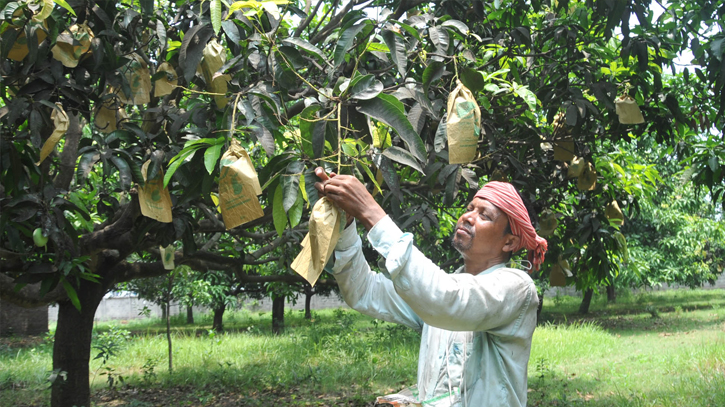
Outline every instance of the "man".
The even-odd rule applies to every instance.
[[[367,315],[408,326],[422,332],[418,371],[417,399],[424,406],[512,406],[525,406],[527,395],[527,368],[539,300],[532,280],[526,272],[504,266],[512,254],[524,246],[529,252],[529,258],[537,270],[547,248],[546,241],[536,234],[521,198],[511,184],[492,181],[479,191],[457,223],[452,242],[464,259],[464,266],[453,274],[446,274],[413,246],[413,235],[401,231],[356,178],[326,173],[320,167],[315,171],[322,181],[315,187],[347,213],[349,221],[336,246],[333,273],[349,306]],[[372,272],[361,251],[361,241],[352,218],[361,222],[369,232],[368,241],[384,257],[387,276]]]

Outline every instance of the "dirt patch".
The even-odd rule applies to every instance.
[[[335,394],[321,394],[309,389],[295,388],[278,391],[270,389],[247,391],[237,391],[233,389],[201,389],[183,386],[167,388],[128,388],[113,390],[104,390],[96,391],[92,397],[93,405],[99,407],[145,407],[178,406],[219,407],[260,406],[318,406],[373,407],[374,396],[361,395],[361,389],[352,388]]]

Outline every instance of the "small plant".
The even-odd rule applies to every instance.
[[[544,379],[546,375],[550,372],[550,369],[547,358],[540,358],[537,362],[536,367],[536,371],[539,379],[542,380]]]
[[[655,307],[651,305],[650,305],[645,308],[645,310],[650,314],[652,318],[658,318],[660,317],[659,310]]]
[[[159,358],[147,358],[144,364],[141,369],[142,371],[142,379],[144,384],[148,386],[153,383],[156,378],[157,374],[156,375],[155,369],[159,361]]]
[[[140,309],[138,315],[146,318],[150,318],[151,316],[151,310],[148,306],[144,305],[142,309]]]
[[[557,289],[557,293],[556,296],[553,297],[553,302],[556,307],[560,306],[563,302],[564,301],[563,297]]]
[[[682,314],[683,310],[682,306],[678,306],[680,305],[676,306],[675,305],[674,310],[675,314],[679,316],[680,315]]]
[[[96,371],[96,375],[100,369],[104,371],[100,374],[107,376],[107,382],[110,388],[114,389],[119,382],[124,384],[124,377],[117,373],[114,368],[107,365],[108,361],[120,351],[124,345],[130,338],[130,331],[113,326],[111,326],[108,331],[102,333],[96,336],[93,347],[100,352],[94,359],[101,359],[101,365]]]
[[[99,375],[103,376],[107,376],[107,382],[110,389],[115,389],[118,383],[125,384],[125,379],[123,376],[116,372],[115,368],[108,366],[102,366],[103,372]]]

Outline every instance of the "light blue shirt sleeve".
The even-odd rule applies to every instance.
[[[503,264],[495,266],[476,275],[466,273],[448,274],[427,258],[414,246],[413,235],[409,233],[403,233],[387,215],[370,230],[368,238],[375,249],[386,258],[385,265],[397,294],[424,322],[432,326],[453,331],[491,331],[499,334],[510,335],[517,331],[525,310],[535,294],[530,278],[513,273],[491,272],[495,269],[502,268]]]
[[[345,302],[352,308],[364,314],[390,322],[398,323],[420,331],[424,323],[396,292],[392,282],[382,274],[373,272],[370,268],[362,252],[362,243],[358,234],[355,221],[353,221],[341,234],[335,249],[335,262],[333,268],[333,274],[339,286]]]

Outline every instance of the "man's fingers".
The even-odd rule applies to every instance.
[[[322,167],[318,167],[315,169],[315,173],[323,182],[329,180],[330,178],[325,172],[323,168]]]

